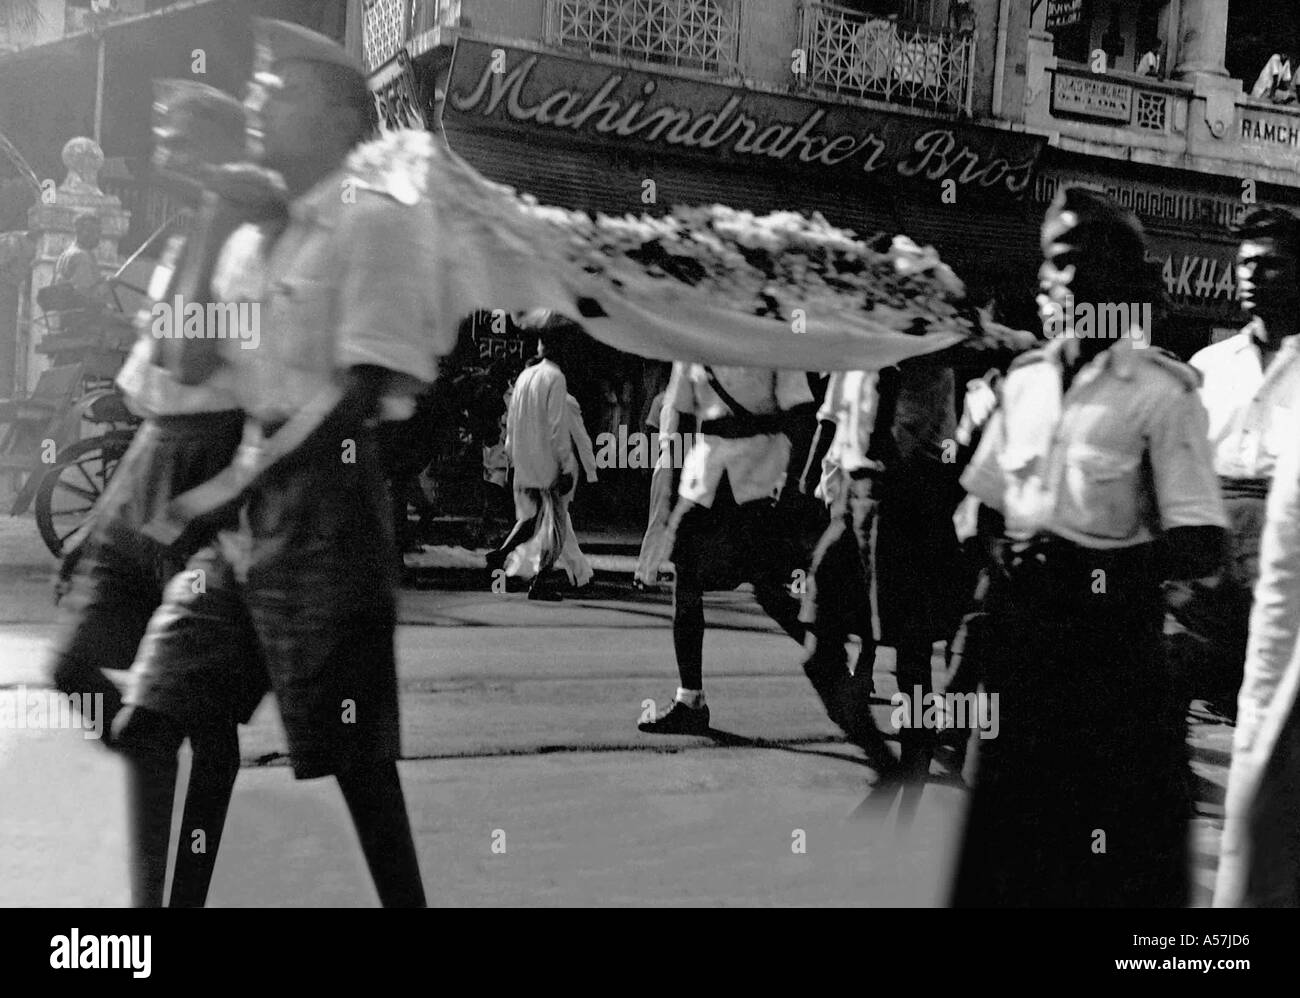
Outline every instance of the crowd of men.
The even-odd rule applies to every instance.
[[[897,757],[871,714],[876,644],[894,648],[899,689],[931,692],[934,643],[949,647],[949,687],[999,695],[999,736],[975,740],[973,793],[951,898],[953,905],[1176,906],[1188,903],[1186,701],[1211,685],[1225,704],[1241,689],[1218,903],[1299,904],[1294,651],[1300,622],[1300,362],[1296,361],[1300,220],[1282,211],[1256,211],[1243,226],[1237,276],[1250,325],[1183,364],[1132,329],[1112,338],[1059,336],[968,385],[944,353],[877,371],[814,373],[676,364],[658,416],[662,439],[692,433],[690,453],[657,497],[671,506],[654,547],[671,553],[677,689],[669,709],[639,725],[648,734],[705,735],[711,729],[703,682],[704,592],[751,583],[760,606],[799,646],[804,670],[830,717],[888,783],[923,780],[936,747],[934,730],[903,728]],[[435,380],[419,290],[402,279],[417,239],[411,214],[380,190],[338,197],[345,155],[375,127],[363,71],[337,44],[291,24],[261,21],[258,64],[245,105],[200,84],[171,84],[159,133],[165,168],[198,214],[194,235],[169,247],[150,290],[156,298],[261,302],[266,335],[258,352],[207,341],[142,337],[120,381],[144,422],[99,508],[92,536],[73,570],[53,672],[60,690],[103,693],[130,776],[132,898],[139,905],[203,905],[238,765],[237,726],[274,692],[297,778],[336,777],[384,905],[419,906],[426,901],[399,778],[394,530],[375,430],[378,415]],[[566,511],[580,477],[595,474],[572,437],[581,423],[550,347],[567,321],[541,317],[542,356],[515,384],[507,423],[518,523],[487,563],[499,569],[531,544],[532,597],[553,598],[545,577],[555,565],[583,571]],[[1045,318],[1073,303],[1143,303],[1160,299],[1140,224],[1102,193],[1064,188],[1043,220],[1040,304]],[[179,747],[188,738],[195,751],[181,831],[206,830],[207,851],[178,850],[170,898],[163,898]],[[802,603],[789,587],[801,560],[795,512],[812,494],[830,507]],[[245,114],[262,169],[243,163]],[[105,671],[126,669],[132,681],[124,698]],[[856,668],[848,664],[848,636],[862,639]],[[339,462],[340,442],[354,442],[355,461]]]

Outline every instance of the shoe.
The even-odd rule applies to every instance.
[[[539,587],[533,586],[528,591],[528,599],[533,600],[553,602],[558,602],[563,600],[562,594],[554,589],[547,587]]]
[[[669,734],[706,735],[710,729],[710,712],[707,705],[697,708],[690,707],[680,701],[674,699],[672,708],[666,713],[658,715],[652,720],[638,724],[638,729],[644,733]]]

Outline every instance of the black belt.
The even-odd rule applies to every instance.
[[[160,429],[171,431],[198,430],[219,425],[223,430],[229,424],[242,425],[244,418],[242,411],[237,409],[228,409],[190,413],[175,413],[152,415],[148,420]]]
[[[1027,571],[1085,571],[1090,574],[1097,569],[1133,568],[1152,563],[1155,545],[1148,543],[1108,549],[1088,548],[1052,534],[1040,534],[1026,541],[1000,540],[995,544],[995,557],[1000,566],[1012,576]]]
[[[739,439],[779,433],[783,431],[784,419],[780,413],[768,415],[753,415],[745,417],[730,415],[703,421],[698,429],[701,434],[716,436],[728,439]]]

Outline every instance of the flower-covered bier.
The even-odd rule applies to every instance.
[[[857,308],[901,331],[963,324],[954,303],[965,293],[961,282],[930,247],[921,248],[903,235],[895,238],[887,251],[878,252],[850,232],[830,225],[822,215],[783,211],[762,216],[724,206],[676,207],[666,217],[595,216],[540,205],[525,196],[525,211],[568,230],[571,258],[590,273],[617,282],[620,270],[633,264],[649,277],[680,282],[746,311],[788,320],[800,309],[805,315]]]

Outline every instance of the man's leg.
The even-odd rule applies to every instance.
[[[805,617],[810,617],[803,668],[830,717],[853,743],[861,747],[875,770],[891,775],[897,764],[870,713],[870,665],[863,663],[873,658],[875,644],[870,632],[862,636],[862,651],[858,669],[867,671],[850,677],[845,646],[849,634],[861,628],[862,612],[857,603],[868,596],[868,583],[864,580],[849,509],[838,510],[816,550],[810,571]]]
[[[675,568],[673,640],[680,685],[670,710],[637,725],[641,731],[649,733],[679,733],[706,734],[709,727],[709,711],[704,702],[702,683],[702,656],[704,632],[703,594],[700,558],[704,530],[711,518],[710,510],[681,499],[669,527],[676,533],[672,559]]]
[[[896,673],[898,689],[906,694],[910,702],[916,696],[918,687],[920,703],[924,708],[932,691],[932,644],[927,631],[908,621],[896,648]],[[928,774],[936,739],[935,731],[927,728],[906,726],[899,731],[900,763],[905,772],[918,779],[924,779]]]
[[[122,697],[117,685],[107,676],[106,670],[129,670],[161,595],[160,584],[136,552],[113,543],[112,538],[100,535],[88,540],[72,574],[69,591],[60,604],[60,633],[55,642],[50,669],[54,687],[66,695],[78,694],[82,706],[94,704],[96,698],[102,698],[96,717],[103,721],[106,744],[111,744],[112,723],[122,707]]]
[[[336,775],[359,838],[362,850],[383,907],[424,908],[427,904],[404,796],[395,761],[386,760],[350,764]]]
[[[498,547],[487,554],[485,559],[489,569],[494,570],[502,568],[509,555],[514,549],[530,540],[535,532],[541,511],[540,500],[540,490],[516,486],[514,492],[516,515],[516,521],[509,535]]]
[[[229,566],[213,547],[199,552],[167,586],[161,605],[151,620],[132,675],[134,687],[115,725],[115,740],[127,763],[132,893],[135,907],[153,907],[162,905],[177,772],[177,755],[184,737],[197,735],[190,792],[195,802],[192,809],[187,802],[187,831],[202,828],[207,836],[207,878],[215,861],[216,849],[229,800],[232,767],[237,767],[237,746],[232,763],[230,742],[213,733],[215,724],[233,726],[248,688],[248,672],[260,661],[251,622],[240,601]],[[187,859],[178,902],[192,904],[206,889],[201,870],[197,875]],[[182,842],[182,850],[192,847],[192,839]]]
[[[842,681],[848,677],[846,642],[851,629],[845,597],[854,580],[849,560],[852,537],[843,509],[837,508],[814,553],[809,571],[808,585],[803,615],[807,622],[806,655],[803,664],[804,671],[821,699],[829,717],[839,725],[842,720],[839,697]]]
[[[693,505],[680,518],[673,555],[673,563],[676,570],[674,594],[673,641],[681,688],[694,691],[702,691],[702,652],[705,626],[700,558],[701,529],[707,510]]]
[[[192,758],[168,907],[177,908],[200,908],[205,905],[228,810],[240,764],[238,736],[234,725],[214,725],[190,732]]]
[[[498,568],[502,566],[510,553],[517,547],[527,542],[532,536],[535,530],[537,517],[535,515],[526,519],[517,520],[508,536],[499,546],[488,553],[486,557],[489,567]]]
[[[567,536],[568,522],[567,514],[569,502],[574,494],[571,492],[557,500],[543,498],[541,503],[552,503],[551,513],[552,523],[551,536],[545,539],[537,570],[529,589],[529,598],[553,601],[558,601],[563,598],[555,581],[546,578],[554,570],[562,552],[564,540]],[[543,507],[537,518],[538,523],[545,519]]]
[[[115,738],[127,764],[129,861],[132,907],[163,908],[169,843],[178,767],[177,755],[185,734],[179,725],[165,715],[143,708],[133,708],[119,715],[119,727]],[[130,719],[129,728],[123,728],[121,722]]]
[[[793,580],[793,570],[802,564],[787,555],[793,550],[794,540],[781,531],[791,531],[793,526],[782,521],[768,502],[746,503],[734,512],[745,526],[744,534],[750,545],[748,561],[751,566],[750,573],[756,599],[763,610],[795,641],[802,646],[807,634],[807,628],[800,618],[800,601],[790,593],[788,586]]]

